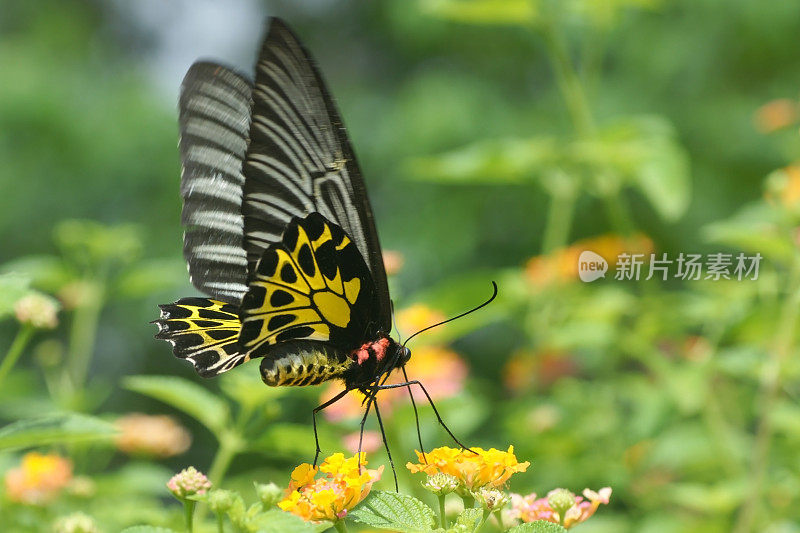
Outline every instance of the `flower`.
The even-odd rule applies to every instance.
[[[416,304],[398,311],[396,317],[398,328],[400,331],[407,332],[408,335],[440,322],[446,319],[445,315],[440,311],[427,306],[423,304]]]
[[[381,434],[379,432],[367,430],[363,432],[363,440],[361,437],[361,431],[356,431],[348,434],[343,437],[343,443],[346,449],[355,454],[359,452],[370,453],[379,449],[382,444]],[[361,445],[361,450],[359,450],[359,442]]]
[[[506,493],[494,488],[483,487],[480,489],[472,493],[477,503],[489,511],[496,511],[503,508],[510,501],[510,497]]]
[[[522,463],[518,462],[513,452],[513,446],[509,446],[508,451],[503,451],[493,448],[486,450],[481,448],[457,449],[446,447],[437,448],[427,453],[416,452],[420,463],[407,463],[407,467],[412,473],[423,472],[431,476],[439,472],[449,474],[457,478],[466,490],[475,491],[483,487],[498,488],[503,487],[514,473],[526,471],[530,463],[526,461]]]
[[[578,262],[581,252],[588,250],[595,252],[611,264],[615,264],[619,255],[623,253],[636,254],[642,254],[646,260],[653,251],[652,239],[641,233],[626,237],[613,234],[607,234],[578,241],[567,247],[552,252],[546,255],[535,256],[528,260],[525,267],[526,278],[535,286],[540,287],[571,282],[578,279]]]
[[[421,484],[425,489],[439,496],[445,495],[455,491],[460,485],[459,479],[452,475],[440,472],[429,476]]]
[[[283,491],[274,483],[269,483],[265,484],[256,484],[255,488],[259,499],[265,507],[269,508],[277,504],[281,500]]]
[[[462,390],[469,371],[467,364],[456,352],[444,347],[423,345],[415,350],[406,366],[413,377],[423,383],[433,400],[451,397],[457,394]],[[363,416],[364,410],[363,404],[365,397],[359,390],[353,390],[323,411],[325,417],[330,421],[337,422]],[[376,396],[382,417],[387,418],[398,404],[409,402],[409,393],[405,387],[379,391]],[[320,395],[320,404],[328,401],[341,391],[341,384],[332,382]],[[397,384],[405,381],[401,372],[394,372],[388,380],[386,384]],[[413,385],[411,389],[417,402],[426,402],[427,400],[421,390]],[[370,451],[365,446],[361,451]],[[348,448],[355,453],[356,449]]]
[[[57,314],[58,310],[58,303],[50,297],[40,293],[32,293],[23,297],[14,304],[14,310],[17,320],[23,324],[32,326],[38,329],[54,329],[58,324]]]
[[[336,453],[325,459],[318,468],[304,463],[295,468],[291,475],[290,481],[283,500],[278,503],[279,507],[308,521],[339,520],[345,517],[347,513],[368,495],[373,484],[380,479],[383,470],[383,466],[376,470],[362,468],[367,465],[363,454],[347,458],[341,453]],[[323,477],[316,478],[317,473],[323,473]]]
[[[783,98],[773,100],[763,105],[755,112],[754,121],[757,129],[762,133],[770,133],[790,126],[798,120],[798,105],[792,100]]]
[[[504,366],[502,371],[504,384],[511,392],[518,393],[531,389],[537,384],[542,387],[547,387],[558,381],[562,377],[575,375],[578,371],[578,364],[571,353],[559,350],[539,350],[535,352],[521,351],[512,354]]]
[[[56,520],[53,529],[55,533],[100,533],[97,525],[92,517],[81,512],[77,512],[62,517]]]
[[[768,202],[781,206],[795,213],[800,211],[800,164],[793,164],[773,172],[767,177],[765,195]]]
[[[185,500],[190,496],[205,494],[211,487],[211,483],[204,474],[195,469],[192,465],[173,476],[167,483],[167,487],[179,500]]]
[[[69,460],[55,454],[42,454],[35,452],[31,452],[24,455],[18,468],[13,468],[6,473],[5,482],[6,492],[10,500],[26,504],[43,505],[53,500],[69,483],[72,478],[72,465]]]
[[[138,413],[131,413],[120,418],[115,422],[120,432],[115,440],[117,448],[126,454],[147,456],[163,458],[177,455],[184,452],[190,447],[191,437],[188,431],[173,418],[166,415],[149,415]]]
[[[383,259],[384,267],[388,276],[393,276],[400,272],[405,262],[405,258],[401,252],[394,250],[383,250]]]
[[[605,487],[596,492],[587,488],[583,492],[583,496],[576,496],[565,489],[555,489],[549,492],[547,498],[538,498],[535,493],[524,496],[517,494],[511,494],[512,508],[511,516],[526,522],[533,522],[537,520],[543,520],[559,524],[568,529],[586,520],[593,515],[600,504],[608,504],[612,491],[611,487]]]

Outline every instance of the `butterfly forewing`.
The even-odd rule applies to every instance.
[[[251,143],[247,152],[243,171],[246,177],[242,210],[244,217],[245,246],[252,280],[256,264],[270,244],[279,242],[288,223],[294,216],[302,218],[316,211],[340,227],[349,235],[368,266],[380,305],[375,320],[379,328],[388,330],[390,326],[390,305],[386,278],[372,212],[368,202],[360,172],[338,113],[310,56],[292,32],[278,19],[273,18],[256,67],[250,134]]]
[[[243,221],[241,210],[243,183],[242,164],[248,143],[250,116],[250,82],[230,69],[212,63],[200,62],[192,65],[182,84],[180,102],[180,150],[182,165],[181,195],[184,201],[182,220],[185,227],[184,240],[184,255],[188,264],[192,283],[201,291],[226,302],[238,303],[246,291],[247,271],[246,255],[243,249]]]

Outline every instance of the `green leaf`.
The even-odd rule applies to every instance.
[[[385,491],[374,491],[347,516],[360,523],[379,528],[411,533],[415,532],[432,531],[435,522],[434,513],[428,506],[414,497],[398,493]]]
[[[461,512],[456,521],[456,525],[462,525],[467,528],[466,531],[474,531],[483,518],[483,509],[479,508],[466,508]]]
[[[0,429],[0,449],[14,449],[53,444],[59,444],[82,441],[109,439],[117,432],[112,424],[94,417],[70,413],[66,413],[38,418],[16,421]]]
[[[562,533],[567,531],[565,528],[559,525],[548,521],[538,520],[538,521],[521,524],[507,531],[507,533]]]
[[[227,425],[229,418],[229,410],[226,404],[206,389],[185,379],[169,376],[133,376],[124,380],[124,386],[129,389],[151,397],[161,401],[187,414],[200,422],[215,434],[219,434]]]
[[[133,526],[125,529],[120,533],[177,533],[173,529],[157,527],[146,525],[142,525],[138,526]]]
[[[7,273],[14,273],[30,278],[31,285],[48,292],[55,292],[61,288],[67,283],[75,278],[75,273],[71,271],[62,259],[56,256],[40,255],[31,255],[14,259],[0,266],[0,272]]]
[[[293,514],[276,509],[271,509],[258,515],[254,524],[257,528],[258,533],[280,533],[289,532],[312,533],[330,528],[329,524],[314,525],[303,520],[299,517]],[[324,526],[321,530],[320,526]]]
[[[24,274],[16,272],[8,272],[10,273],[0,274],[0,318],[13,314],[14,305],[17,301],[28,293],[31,281],[30,277]]]

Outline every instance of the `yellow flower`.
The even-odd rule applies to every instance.
[[[361,453],[361,469],[357,455],[347,458],[340,452],[327,457],[318,468],[304,462],[293,470],[284,499],[277,504],[281,509],[295,514],[308,521],[339,520],[345,517],[347,513],[368,495],[373,484],[380,479],[384,467],[375,470],[365,469],[366,461]],[[324,477],[315,477],[319,473],[323,473]]]
[[[409,335],[427,327],[431,326],[446,319],[445,315],[440,311],[427,306],[423,304],[416,304],[397,312],[396,318],[399,330],[405,332]]]
[[[118,449],[126,454],[158,457],[162,458],[177,455],[184,452],[190,447],[191,437],[188,431],[171,417],[166,415],[149,415],[137,413],[133,413],[119,418],[116,423],[120,432],[115,441]]]
[[[43,455],[32,451],[24,456],[19,467],[9,470],[6,474],[5,481],[6,493],[10,500],[22,503],[41,505],[53,500],[72,478],[72,465],[70,461],[58,455],[52,454]]]
[[[498,488],[504,486],[514,473],[525,472],[530,465],[527,461],[522,463],[518,462],[513,452],[513,446],[509,446],[508,451],[503,451],[492,448],[488,450],[474,447],[469,450],[464,450],[445,447],[437,448],[427,453],[416,452],[420,463],[407,463],[407,468],[413,473],[424,472],[430,476],[440,472],[454,476],[463,484],[464,488],[473,491],[485,487]]]

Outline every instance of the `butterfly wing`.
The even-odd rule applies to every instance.
[[[223,66],[206,62],[198,62],[191,66],[182,83],[179,105],[180,153],[182,164],[181,193],[183,199],[182,222],[185,228],[184,239],[184,255],[188,265],[192,283],[201,291],[225,302],[238,303],[247,289],[247,263],[243,243],[243,222],[241,210],[243,184],[242,163],[247,149],[250,120],[251,84],[246,78]]]
[[[311,57],[293,33],[280,19],[273,18],[258,59],[252,97],[252,121],[250,129],[250,144],[246,154],[243,170],[245,177],[242,211],[244,218],[244,240],[251,281],[256,275],[256,264],[269,246],[279,242],[286,227],[294,217],[303,218],[315,211],[343,229],[351,238],[367,265],[378,301],[376,320],[378,328],[387,331],[391,325],[391,311],[386,276],[373,215],[360,171],[337,110]]]

